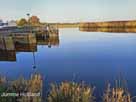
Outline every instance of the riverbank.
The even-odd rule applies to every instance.
[[[79,28],[79,23],[48,23],[49,25],[54,26],[58,28]]]
[[[134,32],[135,34],[136,30],[136,20],[132,20],[128,21],[113,21],[99,22],[83,22],[79,24],[79,30],[81,31],[96,32]]]
[[[30,79],[28,80],[27,80],[22,77],[21,77],[16,80],[12,80],[14,81],[9,80],[5,77],[0,77],[0,99],[3,100],[7,100],[5,101],[0,101],[2,102],[6,102],[10,100],[16,101],[14,100],[20,100],[20,102],[31,102],[28,100],[32,100],[35,102],[45,102],[46,99],[46,102],[87,102],[97,102],[97,96],[95,96],[95,91],[96,87],[95,87],[85,84],[85,82],[65,81],[60,82],[62,83],[49,83],[50,85],[50,89],[47,91],[49,91],[47,95],[43,95],[43,91],[45,94],[47,90],[43,90],[44,83],[43,76],[39,74],[32,74]],[[105,90],[101,98],[101,102],[133,102],[132,100],[133,98],[127,89],[121,86],[121,80],[116,80],[116,84],[115,87],[111,87],[111,86],[109,83],[104,90]],[[32,96],[29,96],[30,95]],[[46,96],[48,97],[45,97]]]
[[[79,28],[77,27],[81,28],[85,28],[83,27],[88,28],[136,28],[136,20],[125,20],[123,21],[109,21],[95,22],[83,22],[69,23],[48,23],[46,24],[57,26],[59,28]]]

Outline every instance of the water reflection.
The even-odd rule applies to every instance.
[[[40,45],[46,45],[50,48],[53,46],[58,46],[59,44],[59,34],[48,34],[48,37],[47,34],[35,34],[31,33],[33,34],[17,35],[6,35],[0,36],[0,61],[15,61],[17,60],[16,55],[17,53],[24,52],[32,52],[33,54],[34,61],[33,68],[36,68],[35,56],[35,52],[37,52],[37,46]],[[32,74],[30,79],[26,80],[23,76],[15,80],[8,80],[5,75],[4,77],[0,76],[0,102],[42,102],[42,96],[43,80],[41,74],[37,73],[36,69]]]
[[[80,31],[94,32],[107,32],[120,33],[136,33],[136,28],[103,28],[99,27],[101,28],[97,27],[99,28],[95,27],[94,28],[92,27],[80,27]]]
[[[43,34],[43,35],[27,34],[25,35],[23,35],[19,36],[21,35],[7,36],[0,36],[0,61],[16,61],[16,53],[21,52],[37,52],[37,46],[40,45],[47,45],[50,49],[53,46],[58,46],[59,44],[59,36],[58,34],[50,35],[48,36]]]
[[[30,79],[28,78],[27,80],[23,78],[26,74],[25,73],[23,77],[18,78],[17,79],[15,75],[16,80],[12,81],[7,80],[6,77],[1,77],[0,82],[2,93],[6,91],[9,92],[22,92],[26,93],[29,92],[34,93],[36,92],[37,94],[43,90],[41,86],[44,86],[55,80],[68,80],[71,78],[71,74],[75,73],[79,73],[80,79],[82,79],[89,82],[89,83],[93,83],[97,84],[97,87],[101,86],[104,88],[101,83],[103,83],[109,79],[112,79],[118,69],[116,65],[120,64],[120,62],[123,66],[123,71],[126,71],[132,75],[134,75],[134,71],[132,66],[135,66],[134,59],[135,61],[135,55],[132,60],[130,58],[132,54],[133,55],[135,51],[134,46],[133,49],[129,49],[133,47],[129,45],[131,45],[135,44],[135,40],[133,44],[133,42],[127,43],[131,40],[124,38],[125,40],[114,38],[110,40],[111,42],[106,41],[103,39],[100,40],[96,43],[92,41],[91,43],[90,39],[91,37],[89,33],[87,37],[85,34],[77,34],[77,38],[76,39],[72,36],[76,33],[68,34],[67,39],[70,35],[69,39],[74,38],[75,43],[68,43],[67,45],[61,46],[59,50],[55,50],[53,49],[54,52],[49,53],[51,50],[45,49],[47,52],[46,59],[43,52],[45,52],[41,47],[40,52],[40,58],[37,57],[37,61],[40,61],[36,64],[39,64],[40,74],[35,73],[34,73]],[[53,46],[58,46],[59,44],[59,35],[52,35],[48,36],[43,34],[40,35],[28,34],[27,35],[21,36],[16,35],[2,36],[0,38],[0,60],[3,61],[15,61],[17,60],[16,55],[17,53],[24,52],[32,52],[34,60],[33,64],[33,68],[36,68],[35,59],[35,52],[39,52],[37,46],[40,45],[45,45],[49,47],[50,48]],[[12,102],[17,102],[15,101],[19,100],[22,102],[41,102],[41,96],[39,97],[18,97],[20,98],[15,97],[7,99],[8,98],[2,98],[2,102],[10,102],[10,99],[12,98]],[[25,66],[26,59],[30,57],[29,55],[24,61],[24,58],[23,59],[19,67],[14,64],[12,68],[11,76],[14,76],[15,72],[13,67],[16,67],[18,71],[19,69],[20,71],[20,66],[24,69],[21,69],[21,73],[17,71],[16,73],[22,74],[23,73],[31,72],[29,68],[31,67],[26,65]],[[48,79],[49,81],[43,85],[43,79],[42,81],[41,73],[42,73],[46,75],[48,74]],[[81,38],[79,42],[77,40],[79,36],[80,35],[85,36],[85,38]],[[127,65],[132,68],[128,70],[126,67],[128,67]],[[102,69],[99,68],[102,68],[105,70],[101,71],[97,71]],[[81,39],[83,39],[86,41],[81,41]],[[126,43],[119,43],[123,41]],[[121,57],[125,55],[129,55],[124,57]],[[67,87],[67,82],[64,86],[66,85],[66,89]],[[128,49],[130,50],[123,50],[125,49],[129,48]],[[130,64],[128,60],[132,61],[131,62]],[[4,67],[0,69],[4,69],[5,66]],[[5,69],[3,72],[9,68]],[[103,34],[103,36],[107,36],[105,35]],[[117,41],[117,43],[113,42]],[[114,45],[112,46],[108,46],[110,45]],[[109,49],[105,48],[109,47]],[[24,54],[21,55],[24,56]],[[126,45],[124,46],[121,45]],[[121,59],[126,59],[124,60]]]
[[[136,28],[135,21],[113,21],[107,22],[109,21],[105,22],[91,22],[93,23],[89,22],[91,23],[88,22],[84,23],[80,23],[79,28],[80,31],[97,32],[112,32],[116,33],[114,32],[121,33],[135,33],[136,32]]]

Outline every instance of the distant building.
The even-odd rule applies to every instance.
[[[4,23],[6,22],[2,22],[4,21],[0,19],[0,28],[5,27],[10,27],[17,26],[16,21],[12,20],[8,22]]]
[[[1,28],[4,24],[2,20],[0,18],[0,26]]]
[[[17,26],[16,21],[12,20],[8,22],[7,21],[7,25],[8,27],[13,26]]]

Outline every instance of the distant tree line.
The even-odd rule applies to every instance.
[[[21,19],[17,21],[17,26],[37,26],[41,24],[40,21],[40,19],[36,16],[31,16],[28,20],[24,18],[21,18]]]

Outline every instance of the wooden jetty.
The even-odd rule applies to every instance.
[[[18,27],[20,26],[6,27],[0,28],[0,35],[8,35],[19,34],[23,34],[21,35],[30,33],[39,34],[48,34],[48,32],[53,32],[54,34],[58,34],[58,29],[54,26],[47,25],[44,25],[40,26],[28,26]]]

